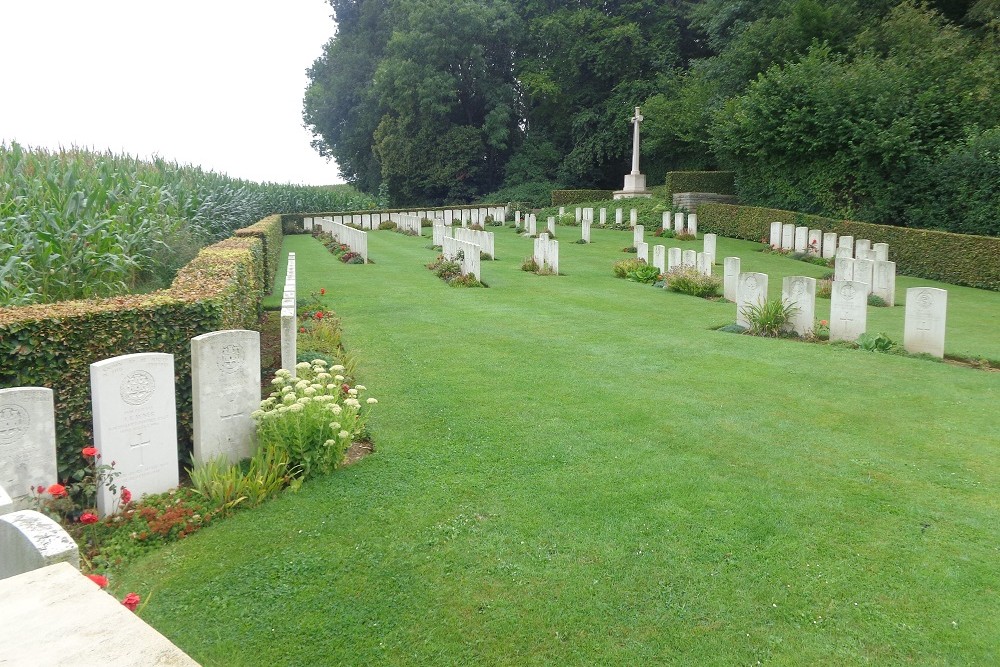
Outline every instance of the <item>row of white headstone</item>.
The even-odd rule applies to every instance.
[[[287,260],[287,266],[282,298],[280,315],[281,325],[281,367],[295,375],[296,370],[298,321],[297,314],[296,267],[295,252],[289,252]]]
[[[328,232],[337,242],[348,246],[350,250],[359,254],[366,264],[368,261],[368,253],[367,232],[346,225],[335,221],[321,218],[322,219],[315,219],[312,228],[317,231]]]
[[[807,253],[829,259],[837,257],[851,258],[874,261],[888,261],[889,245],[884,243],[872,243],[867,239],[859,239],[855,241],[854,237],[849,235],[839,236],[835,233],[829,232],[825,233],[820,230],[777,221],[770,224],[769,245],[776,249]]]
[[[548,269],[553,275],[558,275],[559,271],[559,245],[558,240],[550,238],[549,234],[543,232],[534,239],[533,258],[540,269]]]
[[[440,209],[436,210],[418,209],[396,212],[375,211],[370,213],[338,214],[319,217],[315,216],[307,216],[303,218],[303,228],[307,231],[313,231],[316,224],[324,221],[353,226],[366,230],[377,229],[382,222],[396,221],[396,216],[403,215],[415,216],[419,219],[439,220],[449,227],[455,222],[461,222],[462,226],[473,224],[485,225],[489,217],[502,224],[506,223],[507,205],[453,209]]]
[[[452,230],[452,236],[458,240],[479,246],[482,252],[488,255],[491,259],[495,260],[495,234],[492,232],[461,227],[446,228]]]
[[[127,487],[136,499],[145,494],[165,492],[178,485],[178,463],[175,391],[174,356],[166,353],[137,353],[94,362],[90,367],[94,444],[101,455],[100,464],[113,464],[118,488]],[[256,448],[256,427],[250,415],[260,405],[260,339],[257,331],[229,330],[200,335],[191,340],[194,461],[199,464],[222,455],[232,463],[251,456]],[[19,387],[0,390],[0,484],[10,496],[15,510],[31,507],[34,488],[48,486],[57,481],[55,410],[51,388]],[[119,499],[106,487],[100,488],[96,506],[101,517],[115,512]]]
[[[662,229],[673,229],[675,234],[685,233],[697,237],[697,214],[691,213],[664,211],[662,215]],[[575,212],[575,221],[583,227],[583,239],[590,243],[590,228],[595,223],[594,214],[595,209],[590,207],[576,207]],[[603,227],[607,225],[608,209],[601,207],[598,211],[599,218],[597,224]],[[616,227],[622,227],[624,219],[624,210],[616,207],[614,216]],[[629,208],[629,226],[635,228],[638,224],[638,210]],[[559,217],[565,216],[565,207],[559,207]],[[520,227],[519,213],[515,213],[515,223]]]
[[[422,219],[419,215],[401,214],[390,214],[392,221],[396,223],[397,227],[401,230],[416,236],[422,235]]]
[[[471,276],[481,280],[481,247],[473,243],[445,235],[442,239],[442,254],[447,260],[460,262],[461,274],[465,276]]]
[[[943,357],[947,303],[947,290],[927,287],[915,287],[907,290],[904,319],[904,349],[912,353],[925,353],[939,358]],[[829,340],[855,342],[867,330],[868,284],[851,280],[835,280],[832,285],[829,325]],[[748,328],[750,324],[747,314],[748,306],[761,304],[767,299],[768,281],[767,273],[739,272],[739,258],[731,257],[725,259],[725,297],[736,302],[737,324]],[[785,330],[804,336],[813,334],[815,323],[816,279],[803,276],[787,276],[782,281],[782,302],[795,308],[792,317]]]
[[[879,297],[889,306],[895,306],[895,292],[896,264],[890,261],[836,257],[835,262],[834,281],[852,281],[864,284],[866,288],[866,294],[873,294]]]

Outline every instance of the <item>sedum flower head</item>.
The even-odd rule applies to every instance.
[[[373,397],[371,397],[366,400],[366,404],[372,405],[377,404],[378,400]]]

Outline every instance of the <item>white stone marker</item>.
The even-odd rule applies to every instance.
[[[687,216],[687,232],[696,238],[698,234],[698,219],[696,214],[692,213]]]
[[[591,227],[592,221],[585,218],[581,224],[581,237],[585,242],[590,243],[591,239]]]
[[[281,328],[281,364],[282,368],[289,371],[294,378],[296,374],[295,366],[297,355],[297,335],[298,331],[297,316],[297,307],[294,299],[283,298],[280,312]]]
[[[770,223],[769,245],[773,248],[778,249],[781,247],[781,240],[783,227],[781,221],[774,221]]]
[[[672,215],[670,211],[663,211],[662,216],[661,227],[665,230],[669,230],[671,227],[671,217]]]
[[[840,236],[838,240],[838,248],[848,248],[849,252],[848,256],[853,258],[854,254],[854,240],[853,236]]]
[[[697,252],[694,250],[684,250],[682,253],[682,266],[688,267],[697,268]]]
[[[607,220],[607,209],[602,207],[599,211],[599,223],[601,227],[606,226]]]
[[[855,258],[867,258],[867,254],[871,249],[871,241],[867,239],[858,239],[855,243]]]
[[[0,515],[8,514],[14,511],[13,501],[4,489],[2,485],[0,485]]]
[[[821,254],[822,230],[809,230],[807,250],[810,255],[817,256]]]
[[[0,485],[11,498],[13,510],[32,508],[32,489],[38,486],[48,486],[58,481],[56,449],[56,433],[54,421],[54,395],[52,389],[33,387],[0,388]]]
[[[434,223],[432,230],[432,245],[437,246],[441,246],[443,243],[443,238],[447,235],[447,231],[451,228],[443,224]]]
[[[630,209],[630,226],[635,227],[637,224],[637,209]]]
[[[874,253],[876,261],[888,261],[888,254],[889,248],[888,244],[884,243],[876,243],[872,245],[872,250]]]
[[[853,342],[866,331],[867,307],[867,284],[851,281],[834,281],[832,285],[831,298],[831,311],[829,323],[830,333],[829,341],[835,341],[841,340]]]
[[[575,222],[579,224],[580,223],[582,222],[582,210],[580,207],[576,207],[575,210]]]
[[[548,232],[551,236],[555,236],[556,221],[554,217],[549,217],[547,221],[547,228]]]
[[[256,425],[249,415],[259,407],[261,389],[260,332],[249,330],[226,330],[195,336],[191,341],[193,420],[193,458],[196,463],[203,463],[223,454],[232,464],[251,457],[257,449]]]
[[[703,252],[696,253],[696,268],[699,273],[706,276],[712,276],[712,264],[710,260],[710,256]]]
[[[546,260],[553,273],[558,276],[559,272],[559,241],[554,239],[548,239],[548,247],[546,251]]]
[[[728,257],[724,259],[724,280],[723,284],[724,290],[724,298],[729,301],[736,302],[737,298],[737,292],[741,261],[739,257]]]
[[[559,207],[559,212],[558,214],[561,218],[564,214],[565,216],[565,207]]]
[[[807,336],[813,332],[815,317],[816,279],[810,277],[798,276],[788,276],[783,279],[782,286],[782,301],[796,309],[784,327],[784,331],[791,331],[800,336]]]
[[[947,301],[947,290],[928,287],[907,288],[904,321],[904,347],[908,352],[916,354],[925,353],[942,359],[944,355],[944,349]]]
[[[682,250],[678,247],[672,247],[668,249],[667,256],[667,270],[668,272],[674,269],[682,266]]]
[[[174,356],[166,353],[138,353],[106,359],[90,365],[95,445],[100,452],[104,463],[116,462],[115,468],[120,474],[116,480],[118,488],[127,487],[137,499],[146,494],[162,493],[178,486],[178,461],[175,400]],[[98,492],[97,507],[100,516],[107,516],[118,508],[118,499],[105,487]]]
[[[0,516],[0,579],[4,579],[45,567],[56,563],[65,562],[75,568],[79,568],[79,551],[76,542],[56,521],[38,511],[30,510],[20,510]],[[11,603],[4,597],[4,607]],[[5,643],[5,649],[12,648]]]
[[[716,256],[717,238],[716,234],[709,233],[704,235],[703,240],[703,251],[709,258],[708,260],[710,264],[714,265]]]
[[[835,259],[853,259],[852,252],[852,248],[842,247],[838,246],[835,253]]]
[[[781,249],[786,250],[792,250],[794,247],[794,242],[795,224],[784,224],[782,228]]]
[[[594,220],[594,208],[590,207],[586,207],[588,208],[583,208],[582,215],[583,215],[583,219],[592,224]]]
[[[516,209],[515,214],[515,227],[520,230],[521,224],[521,211]]]
[[[548,248],[548,233],[542,233],[535,238],[533,244],[533,257],[540,270],[546,263],[546,252]]]
[[[872,293],[883,299],[889,307],[895,306],[895,278],[896,266],[894,262],[882,261],[875,261],[873,275],[874,283],[872,289]]]
[[[748,306],[761,304],[767,299],[768,281],[768,274],[749,272],[739,273],[736,302],[737,310],[737,324],[744,327],[749,328],[750,324],[744,312]]]
[[[808,245],[808,234],[809,232],[808,227],[801,226],[795,227],[794,236],[794,252],[806,252]]]
[[[685,216],[683,212],[676,212],[674,215],[674,229],[675,235],[679,235],[684,233],[684,226]]]
[[[854,273],[855,259],[838,256],[835,260],[834,277],[834,281],[850,281],[854,279]]]
[[[615,210],[615,224],[617,227],[621,227],[623,222],[623,210],[619,208]]]
[[[837,233],[823,233],[822,250],[822,257],[827,259],[835,257],[837,248]]]
[[[655,245],[653,248],[653,257],[652,264],[662,273],[666,273],[666,257],[665,246],[661,245]]]
[[[874,262],[866,259],[854,259],[853,281],[867,284],[867,293],[871,293],[873,289],[873,282]]]
[[[644,238],[644,225],[635,225],[633,232],[633,246],[639,247],[638,246],[639,243],[643,242]]]
[[[648,244],[644,242],[640,242],[636,244],[636,252],[637,258],[642,260],[647,263],[649,262]]]

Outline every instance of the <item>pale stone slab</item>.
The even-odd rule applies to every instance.
[[[637,224],[637,209],[630,209],[630,226],[635,227]]]
[[[835,257],[837,248],[837,233],[823,233],[822,250],[822,257],[828,259]]]
[[[665,246],[661,245],[655,245],[653,248],[653,257],[652,264],[662,273],[666,273],[666,257]]]
[[[781,249],[786,250],[792,250],[794,246],[794,238],[795,224],[784,224],[782,228]]]
[[[807,250],[810,255],[818,256],[821,252],[822,236],[822,230],[809,230]]]
[[[261,383],[260,332],[249,330],[225,330],[197,336],[191,339],[193,419],[193,458],[196,463],[202,463],[219,456],[225,456],[230,463],[236,463],[253,455],[257,448],[256,425],[250,415],[260,404]]]
[[[672,215],[670,211],[663,211],[662,216],[661,227],[665,230],[669,230],[671,227],[671,217]]]
[[[481,251],[489,255],[492,259],[496,260],[495,251],[495,233],[482,230],[477,230],[466,228],[456,228],[453,235],[456,239],[479,246]]]
[[[515,225],[518,230],[521,226],[521,211],[516,209],[515,214]]]
[[[547,229],[549,234],[554,236],[555,232],[556,222],[554,217],[549,217],[547,221]]]
[[[835,253],[835,259],[853,259],[853,254],[851,248],[838,246]]]
[[[808,241],[808,234],[809,232],[808,227],[800,226],[795,228],[794,235],[794,251],[803,253],[807,251]]]
[[[447,235],[446,231],[450,228],[444,224],[435,223],[432,228],[432,245],[437,246],[442,245],[444,236]]]
[[[592,242],[591,241],[591,232],[592,220],[585,218],[581,224],[581,236],[582,240],[588,243]]]
[[[117,667],[157,666],[162,667],[197,667],[197,663],[113,597],[67,563],[59,563],[0,581],[0,641],[3,663],[11,665],[60,665]]]
[[[697,252],[694,250],[684,250],[682,254],[682,266],[688,267],[697,268]]]
[[[908,352],[916,354],[925,353],[940,358],[944,357],[944,350],[947,304],[947,291],[943,289],[924,287],[907,288],[905,305],[904,328],[904,347]]]
[[[770,223],[769,245],[773,248],[777,249],[781,247],[781,240],[783,227],[781,221],[774,221]]]
[[[762,304],[767,299],[768,283],[768,277],[766,273],[744,272],[739,274],[738,280],[736,304],[737,308],[737,318],[736,323],[741,326],[749,328],[750,323],[744,311],[750,306]]]
[[[867,284],[853,281],[833,281],[831,296],[831,313],[829,322],[830,332],[830,341],[842,340],[852,342],[856,341],[860,335],[866,332],[867,310]]]
[[[873,279],[874,265],[873,261],[865,259],[854,259],[853,281],[867,284],[867,293],[871,294],[874,281]]]
[[[667,270],[668,272],[678,267],[682,266],[682,250],[678,247],[672,247],[668,249],[667,258]]]
[[[26,509],[0,515],[0,580],[44,567],[55,563],[66,562],[75,568],[79,567],[79,553],[77,544],[69,534],[54,520],[39,512]],[[6,607],[8,603],[6,599],[1,607]],[[0,664],[4,656],[0,652]]]
[[[157,353],[139,353],[116,357],[93,363],[90,367],[95,445],[102,454],[102,463],[115,462],[115,470],[120,473],[116,480],[117,487],[127,487],[137,500],[145,494],[162,493],[178,486],[178,459],[176,425],[174,359],[173,354]],[[100,516],[106,516],[117,510],[118,500],[105,486],[97,495],[97,508]]]
[[[582,208],[582,221],[586,221],[591,224],[593,223],[594,219],[594,208],[590,207]]]
[[[649,257],[648,243],[644,242],[640,242],[636,244],[636,251],[637,258],[642,260],[648,263]]]
[[[717,243],[717,235],[715,234],[709,233],[704,235],[703,240],[703,253],[709,258],[708,261],[710,265],[714,265],[715,263]]]
[[[860,260],[864,259],[865,260],[875,261],[875,252],[872,250],[855,250],[855,258]]]
[[[582,222],[582,210],[580,207],[576,207],[575,210],[575,220],[578,224]]]
[[[895,262],[883,261],[875,261],[873,275],[874,283],[872,289],[872,293],[883,299],[886,303],[890,307],[895,305],[895,289],[896,267]]]
[[[871,241],[867,239],[858,239],[855,243],[855,258],[867,258],[867,254],[872,248]]]
[[[564,214],[565,216],[565,207],[559,207],[559,215],[561,218]]]
[[[875,243],[872,247],[873,253],[874,251],[876,261],[888,261],[889,245],[885,243]]]
[[[644,225],[636,225],[633,229],[633,246],[638,247],[639,243],[643,242],[644,238]]]
[[[481,246],[454,238],[445,237],[442,247],[442,255],[449,260],[455,260],[460,262],[462,275],[471,275],[481,280]]]
[[[683,212],[676,212],[674,215],[674,232],[678,235],[684,233],[684,228],[685,216]]]
[[[606,226],[607,220],[607,209],[602,207],[599,211],[599,223],[602,227]]]
[[[292,378],[296,376],[297,334],[298,330],[297,317],[297,312],[294,300],[290,299],[283,299],[280,315],[281,327],[281,367],[292,374]]]
[[[696,270],[703,275],[708,276],[712,276],[712,265],[710,256],[703,252],[696,253]]]
[[[724,298],[729,301],[736,302],[737,298],[737,292],[741,261],[739,257],[728,257],[724,259],[724,280],[723,284],[724,290]]]
[[[546,265],[546,254],[548,247],[548,235],[545,232],[534,239],[533,248],[533,258],[540,269]]]
[[[54,421],[54,395],[52,389],[35,387],[17,387],[0,390],[0,484],[12,500],[12,509],[25,509],[32,506],[32,489],[38,486],[48,486],[58,481],[56,446],[56,433]]]
[[[854,240],[853,236],[840,236],[838,240],[838,248],[846,248],[850,250],[848,256],[853,258],[854,254]]]
[[[0,486],[0,515],[6,514],[15,511],[13,501],[2,486]]]
[[[698,221],[697,214],[692,213],[687,216],[687,232],[696,238],[698,234]]]
[[[619,208],[615,210],[615,223],[616,227],[621,227],[623,220],[623,210]]]
[[[546,251],[546,260],[555,276],[559,274],[559,241],[554,239],[548,239],[548,248]]]
[[[802,276],[788,276],[783,279],[782,286],[782,301],[796,309],[783,330],[795,332],[798,336],[808,336],[813,332],[815,319],[816,281],[814,278]]]
[[[834,281],[852,281],[854,278],[855,259],[839,256],[835,259],[834,274]]]

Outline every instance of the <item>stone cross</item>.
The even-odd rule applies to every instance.
[[[633,146],[632,167],[631,174],[636,175],[640,173],[639,168],[639,155],[640,133],[640,125],[644,118],[640,112],[640,107],[635,107],[635,116],[630,119],[634,126],[633,135]]]

